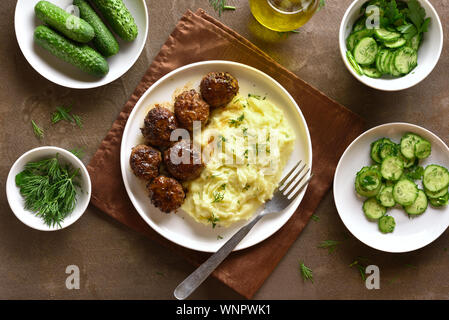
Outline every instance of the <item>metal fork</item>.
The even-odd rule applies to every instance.
[[[299,161],[281,181],[271,200],[265,203],[264,209],[250,222],[244,226],[229,239],[217,252],[212,255],[179,285],[174,291],[174,296],[180,300],[186,299],[205,280],[233,250],[249,232],[258,221],[263,217],[269,214],[279,212],[285,209],[308,184],[313,175],[311,175],[306,179],[307,176],[310,171],[310,167],[305,163],[301,166],[302,161]]]

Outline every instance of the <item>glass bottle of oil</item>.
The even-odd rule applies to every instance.
[[[304,25],[313,15],[318,9],[320,0],[249,0],[251,12],[258,22],[267,28],[276,31],[285,32],[294,30]]]

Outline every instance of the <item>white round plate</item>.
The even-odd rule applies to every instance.
[[[153,229],[166,238],[179,245],[195,250],[207,252],[215,252],[223,245],[225,241],[248,221],[243,221],[235,224],[228,228],[205,225],[195,222],[188,214],[179,209],[176,213],[165,214],[152,205],[149,198],[144,184],[134,176],[129,165],[129,159],[132,147],[144,142],[140,129],[143,125],[144,119],[152,104],[167,102],[173,103],[173,96],[175,91],[181,89],[187,85],[198,89],[202,77],[212,71],[227,71],[234,75],[239,82],[240,94],[245,96],[249,93],[263,95],[281,109],[297,137],[293,153],[286,167],[286,173],[300,158],[311,166],[312,162],[312,150],[310,136],[306,122],[298,106],[288,92],[272,78],[258,70],[242,64],[225,61],[206,61],[185,66],[173,71],[162,78],[149,88],[136,105],[130,115],[125,128],[121,148],[121,167],[124,183],[130,199],[140,215]],[[295,211],[304,196],[305,190],[283,212],[264,217],[243,240],[235,250],[247,248],[260,242],[267,238],[283,226]]]
[[[388,210],[388,214],[394,217],[397,224],[393,233],[384,234],[379,231],[377,223],[369,221],[365,216],[362,210],[363,199],[357,195],[354,189],[355,174],[362,168],[372,163],[370,156],[370,143],[385,136],[398,143],[405,133],[410,132],[418,134],[429,141],[432,146],[432,152],[430,157],[420,162],[421,167],[431,164],[438,164],[449,168],[449,148],[443,141],[430,131],[416,125],[405,123],[389,123],[371,129],[359,136],[346,150],[340,160],[335,173],[333,190],[337,210],[344,224],[355,237],[370,247],[387,252],[408,252],[424,247],[439,237],[449,226],[449,206],[438,209],[429,206],[424,214],[410,219],[403,209],[394,208]]]
[[[26,59],[37,72],[47,79],[59,85],[70,88],[83,89],[98,87],[105,85],[115,80],[120,77],[132,67],[140,55],[145,45],[148,32],[148,14],[146,4],[144,0],[124,0],[125,4],[133,16],[138,27],[139,33],[137,38],[131,42],[122,41],[115,33],[114,35],[119,43],[120,49],[119,53],[107,59],[109,66],[109,73],[105,76],[100,78],[87,74],[76,67],[57,58],[44,49],[36,45],[33,39],[35,27],[44,23],[35,16],[34,9],[39,0],[18,0],[15,12],[15,27],[16,37],[20,48]],[[72,0],[47,0],[66,10],[72,4]]]

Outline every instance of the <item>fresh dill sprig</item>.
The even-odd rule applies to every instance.
[[[299,261],[300,267],[299,266],[301,274],[304,280],[305,281],[309,280],[310,281],[313,283],[314,282],[313,275],[313,271],[308,267],[301,261]]]
[[[25,202],[25,209],[31,211],[44,220],[45,224],[51,227],[58,225],[60,227],[65,217],[75,209],[77,189],[79,186],[76,180],[79,174],[79,169],[74,169],[70,166],[64,166],[59,163],[58,154],[55,157],[34,162],[27,163],[23,171],[16,175],[15,181]]]
[[[52,121],[53,124],[55,124],[63,120],[67,121],[71,123],[75,121],[74,120],[70,114],[71,108],[57,107],[56,111],[53,112],[51,121]]]
[[[43,129],[38,126],[34,121],[35,120],[31,120],[32,125],[34,133],[37,138],[42,139],[44,135],[44,133]]]
[[[323,248],[328,249],[329,254],[333,253],[334,252],[336,248],[340,243],[339,241],[331,240],[324,240],[326,241],[322,241],[318,246],[318,248]]]
[[[366,275],[367,259],[362,257],[357,257],[349,266],[349,267],[353,267],[354,266],[358,269],[362,279],[364,282],[366,279]]]
[[[77,126],[81,129],[83,128],[83,124],[81,119],[80,116],[76,115],[72,115],[74,121]]]
[[[81,149],[73,148],[75,149],[70,150],[70,152],[80,159],[82,159],[83,158],[85,154],[83,150]]]
[[[79,128],[83,128],[83,124],[80,116],[72,114],[71,113],[71,108],[57,107],[56,111],[53,112],[51,120],[53,124],[55,124],[63,120],[67,121],[67,122],[76,124]]]
[[[320,220],[319,216],[318,216],[314,214],[311,216],[311,219],[316,222],[318,222]]]
[[[236,10],[236,8],[235,6],[231,6],[226,4],[226,0],[209,0],[210,5],[213,7],[216,12],[218,12],[218,13],[221,18],[221,13],[226,10]]]
[[[318,11],[321,10],[324,6],[325,8],[326,3],[325,0],[320,0],[319,4]]]

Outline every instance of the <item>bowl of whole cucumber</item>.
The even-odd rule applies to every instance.
[[[449,227],[449,148],[443,141],[430,131],[416,125],[405,123],[389,123],[369,130],[357,138],[347,149],[342,156],[336,170],[333,189],[336,206],[342,221],[352,234],[367,245],[386,252],[407,252],[421,248],[438,238]]]
[[[443,44],[443,29],[437,13],[428,0],[355,0],[347,10],[340,25],[339,38],[340,51],[344,62],[351,74],[364,84],[376,89],[387,91],[397,91],[409,88],[424,80],[434,69],[441,55]]]
[[[27,60],[36,71],[49,80],[57,84],[71,88],[84,89],[98,87],[109,83],[120,77],[132,67],[139,57],[145,45],[148,32],[148,14],[146,5],[144,0],[51,0],[47,1],[33,0],[18,0],[15,13],[15,25],[16,37],[20,48]]]

